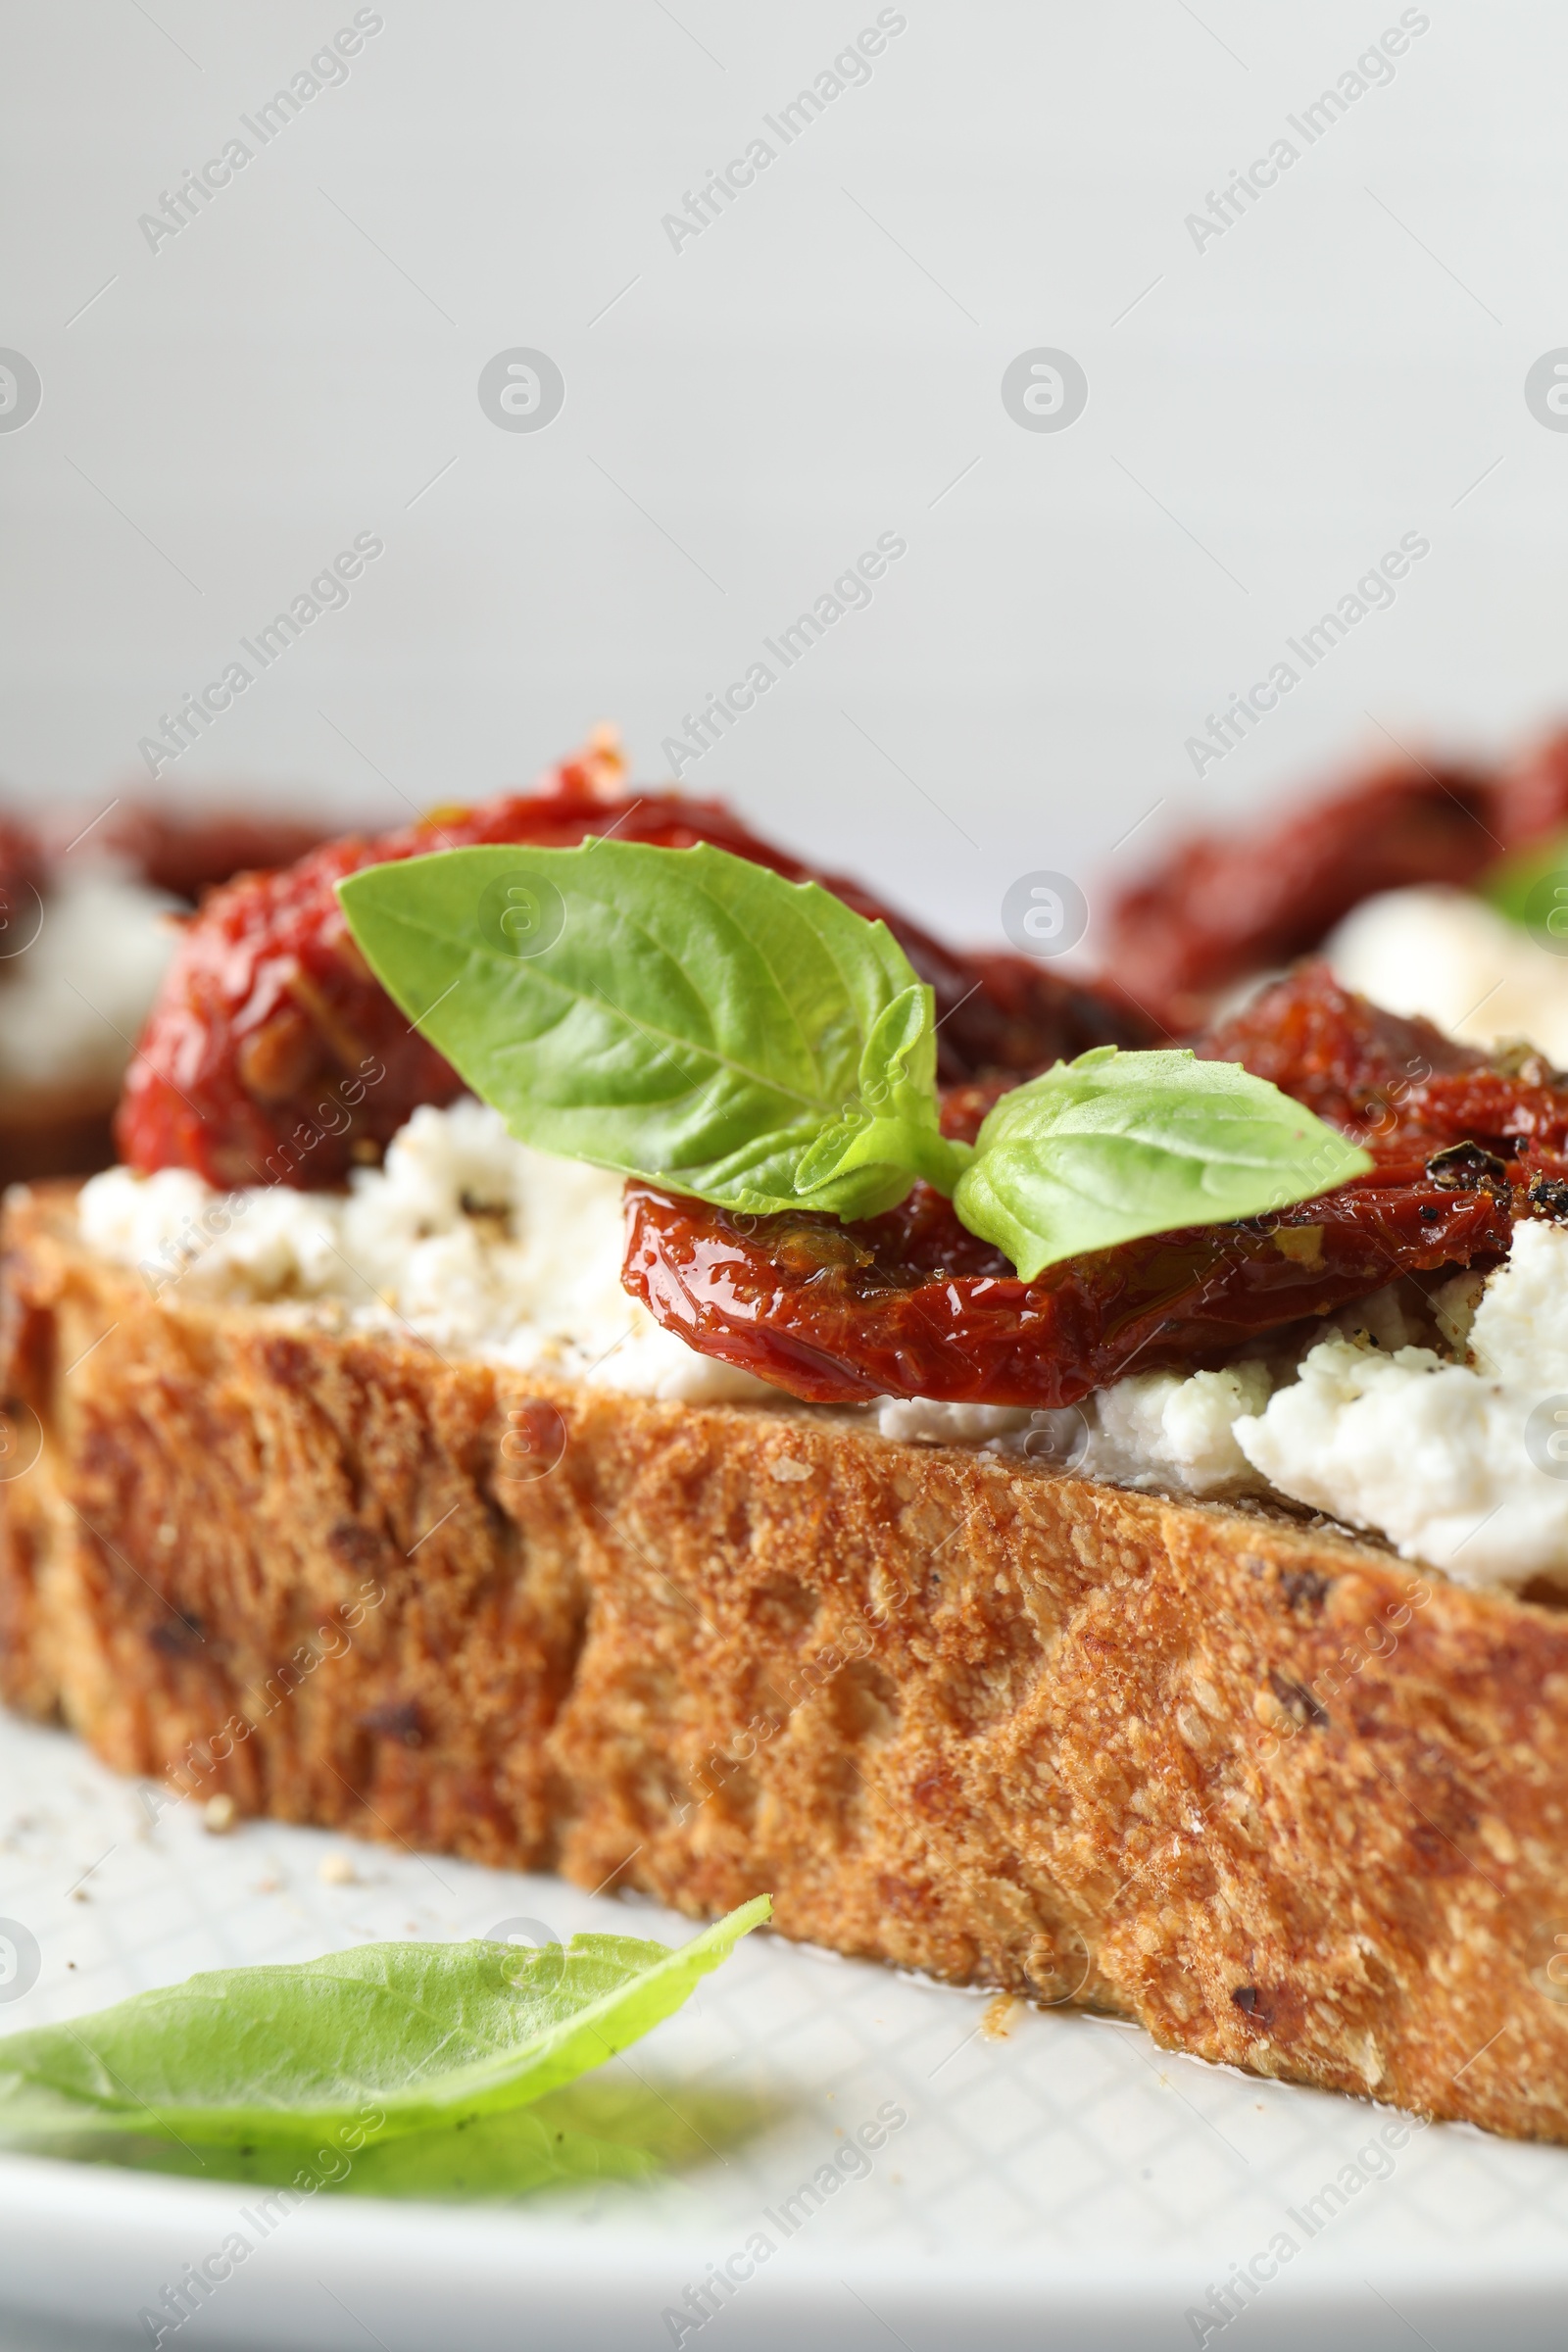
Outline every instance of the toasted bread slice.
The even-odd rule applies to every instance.
[[[7,1285],[17,1431],[0,1576],[0,1672],[14,1704],[63,1714],[112,1764],[270,1814],[649,1893],[698,1916],[770,1888],[783,1933],[960,1982],[1126,2014],[1170,2047],[1532,2137],[1568,2138],[1568,1615],[1419,1574],[1376,1546],[1274,1513],[1164,1500],[986,1454],[888,1442],[855,1418],[791,1405],[692,1407],[540,1381],[403,1339],[326,1327],[313,1309],[163,1300],[79,1245],[69,1187],[12,1196]]]

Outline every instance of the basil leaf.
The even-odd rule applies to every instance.
[[[1004,1094],[985,1120],[973,1158],[956,1188],[954,1206],[967,1228],[1004,1249],[1026,1280],[1061,1260],[1152,1234],[1267,1213],[1332,1189],[1372,1168],[1372,1158],[1280,1091],[1237,1064],[1200,1060],[1188,1051],[1124,1052],[1106,1045]]]
[[[144,1993],[94,2015],[0,2039],[0,2137],[32,2137],[69,2129],[176,2134],[210,2142],[335,2133],[342,2147],[529,2104],[612,2057],[678,2009],[703,1976],[727,1958],[738,1938],[771,1915],[770,1898],[760,1895],[674,1951],[640,1939],[591,1935],[525,1954],[491,1942],[373,1944],[299,1964],[199,1974],[181,1985]]]
[[[918,985],[906,990],[879,1017],[861,1053],[857,1101],[877,1108],[842,1117],[824,1129],[803,1156],[795,1174],[797,1191],[811,1208],[833,1207],[832,1194],[858,1172],[912,1165],[950,1196],[970,1154],[970,1147],[934,1136],[926,1104],[935,1102],[935,1032],[931,1021],[932,992]],[[871,1210],[840,1209],[840,1215],[868,1214]]]
[[[337,886],[353,937],[387,991],[521,1141],[752,1213],[810,1208],[858,1218],[895,1205],[922,1172],[951,1192],[964,1155],[940,1136],[933,1000],[884,924],[868,922],[816,884],[791,884],[770,870],[706,845],[680,851],[604,840],[566,851],[476,846],[367,868]]]

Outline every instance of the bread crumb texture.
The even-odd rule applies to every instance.
[[[8,1209],[5,1348],[14,1415],[42,1427],[37,1462],[5,1486],[0,1571],[0,1687],[14,1706],[73,1724],[112,1765],[257,1813],[644,1891],[700,1918],[770,1889],[783,1934],[1043,2004],[1082,2003],[1137,2019],[1167,2047],[1529,2137],[1568,2137],[1568,1616],[1511,1595],[1421,1577],[1384,1550],[1281,1516],[1113,1489],[987,1454],[896,1443],[843,1417],[618,1396],[377,1334],[290,1329],[275,1308],[150,1298],[137,1278],[82,1250],[66,1188],[37,1188]],[[558,1415],[564,1446],[517,1446],[518,1416]]]

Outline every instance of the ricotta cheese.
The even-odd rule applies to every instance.
[[[403,1328],[436,1347],[492,1354],[520,1368],[576,1377],[629,1394],[690,1400],[778,1396],[760,1381],[689,1350],[620,1288],[623,1246],[622,1181],[612,1173],[532,1151],[512,1138],[498,1112],[468,1098],[444,1108],[420,1106],[391,1144],[381,1168],[355,1170],[348,1193],[303,1192],[279,1185],[217,1194],[190,1170],[167,1169],[145,1177],[118,1167],[88,1180],[79,1199],[80,1231],[87,1246],[140,1271],[156,1293],[174,1283],[187,1296],[335,1305],[356,1327]]]
[[[1189,1375],[1169,1371],[1133,1375],[1072,1406],[1045,1412],[917,1399],[883,1398],[877,1409],[879,1430],[887,1437],[927,1444],[976,1444],[1117,1485],[1210,1496],[1263,1490],[1265,1482],[1242,1452],[1233,1433],[1240,1417],[1262,1409],[1274,1385],[1268,1365],[1260,1360]]]
[[[1403,1555],[1442,1568],[1458,1582],[1520,1585],[1539,1575],[1568,1582],[1568,1231],[1537,1221],[1517,1226],[1509,1259],[1489,1277],[1477,1303],[1463,1357],[1413,1345],[1383,1350],[1367,1339],[1336,1337],[1309,1349],[1294,1379],[1276,1389],[1262,1411],[1237,1421],[1233,1434],[1245,1457],[1279,1492],[1356,1527],[1382,1532]]]
[[[1264,1484],[1237,1442],[1236,1430],[1244,1417],[1260,1411],[1270,1396],[1274,1377],[1267,1361],[1252,1359],[1186,1376],[1170,1371],[1132,1375],[1097,1396],[1082,1466],[1086,1475],[1136,1488],[1168,1487],[1201,1497],[1225,1496],[1258,1489]]]
[[[176,941],[176,928],[169,918],[179,902],[140,884],[101,871],[58,887],[44,902],[41,925],[27,944],[0,961],[0,1087],[11,1089],[99,1083],[112,1088],[123,1070],[130,1044],[150,1007]],[[18,911],[18,926],[24,939],[31,926],[25,906]]]
[[[1341,983],[1399,1014],[1426,1016],[1447,1034],[1484,1048],[1526,1038],[1558,1066],[1568,1065],[1568,957],[1551,953],[1523,928],[1478,898],[1464,892],[1435,888],[1414,888],[1378,895],[1355,908],[1333,934],[1323,950]]]

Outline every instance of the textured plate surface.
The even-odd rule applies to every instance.
[[[652,2184],[597,2183],[480,2202],[408,2203],[323,2191],[268,2214],[248,2185],[0,2157],[0,2346],[150,2343],[144,2311],[234,2231],[250,2252],[165,2342],[427,2350],[433,2344],[635,2349],[675,2343],[846,2346],[1260,2344],[1435,2345],[1557,2343],[1568,2276],[1568,2150],[1511,2145],[1459,2126],[1414,2130],[1396,2151],[1379,2141],[1394,2111],[1248,2079],[1159,2052],[1139,2030],[1060,2012],[997,2011],[986,1999],[756,1936],[682,2013],[600,2081],[672,2156]],[[565,1936],[591,1925],[682,1940],[691,1926],[660,1911],[403,1850],[259,1823],[211,1837],[195,1812],[105,1772],[71,1739],[0,1716],[0,1914],[36,1941],[38,1970],[0,1984],[0,2031],[68,2016],[208,1966],[304,1957],[366,1938],[468,1936],[521,1919]],[[1253,2263],[1274,2276],[1215,2306],[1211,2292]],[[874,2153],[844,2153],[878,2113],[897,2122]],[[693,2309],[687,2293],[728,2263],[732,2284]],[[836,2187],[808,2186],[838,2157]]]

